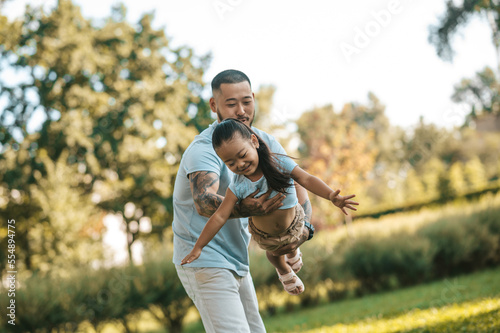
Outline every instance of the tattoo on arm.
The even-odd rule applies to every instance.
[[[217,194],[216,191],[210,191],[211,187],[218,186],[219,179],[218,175],[213,172],[205,171],[195,172],[189,176],[193,197],[195,205],[199,214],[206,217],[212,216],[221,204],[224,198],[224,196]],[[241,217],[237,210],[238,210],[238,205],[236,205],[230,218]]]
[[[307,199],[302,205],[303,208],[305,213],[305,221],[309,223],[311,222],[312,214],[312,207],[309,199]]]
[[[197,172],[190,175],[190,181],[194,202],[199,214],[203,216],[209,217],[215,212],[222,202],[223,197],[208,190],[217,183],[218,183],[219,179],[216,173],[211,172],[201,171],[202,172]]]

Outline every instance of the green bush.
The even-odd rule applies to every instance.
[[[131,316],[145,310],[150,310],[169,332],[180,332],[182,321],[192,303],[185,293],[169,256],[160,260],[147,262],[143,266],[121,267],[97,270],[87,269],[74,272],[69,278],[61,279],[34,276],[23,282],[16,292],[16,326],[8,327],[11,332],[51,332],[52,330],[75,331],[82,322],[90,323],[97,332],[101,329],[104,324],[114,321],[128,328]],[[1,304],[8,304],[7,294],[2,292],[0,298]]]
[[[419,236],[424,237],[430,241],[434,250],[433,265],[432,269],[433,277],[439,277],[453,275],[470,272],[487,266],[490,262],[494,261],[498,251],[500,235],[491,232],[496,223],[488,225],[488,220],[485,220],[481,217],[489,215],[478,214],[478,216],[465,216],[457,217],[452,220],[442,220],[426,226],[420,229],[417,233]]]
[[[270,314],[348,297],[357,292],[362,293],[415,284],[424,281],[468,272],[500,263],[500,208],[498,195],[473,206],[450,205],[435,211],[426,211],[420,215],[420,220],[413,215],[401,214],[394,217],[358,224],[354,223],[350,231],[319,232],[317,238],[301,247],[304,265],[299,274],[306,286],[306,292],[299,297],[290,296],[284,292],[273,267],[268,261],[263,250],[257,249],[250,251],[251,272],[259,298],[260,308]],[[71,274],[65,280],[34,275],[29,279],[21,281],[16,292],[16,326],[8,326],[4,321],[0,326],[0,331],[24,332],[76,331],[82,323],[91,324],[97,331],[111,321],[118,322],[131,332],[133,317],[147,309],[170,332],[180,332],[184,317],[192,305],[179,280],[171,260],[171,253],[150,255],[150,259],[140,266],[96,270],[82,269]],[[0,304],[8,304],[7,293],[0,289]]]
[[[482,224],[487,229],[489,234],[493,236],[496,235],[497,242],[496,251],[493,251],[490,258],[489,257],[486,264],[491,265],[500,264],[500,208],[490,208],[480,212],[474,216],[475,223]]]
[[[432,249],[428,240],[424,238],[402,233],[398,233],[385,238],[377,238],[370,236],[361,237],[355,240],[344,253],[344,269],[350,272],[354,278],[360,281],[362,285],[370,291],[374,291],[399,286],[405,286],[417,283],[423,281],[427,276],[431,267],[432,257]]]

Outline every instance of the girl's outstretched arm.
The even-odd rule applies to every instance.
[[[202,250],[214,237],[217,233],[227,221],[230,216],[233,209],[238,200],[235,194],[228,188],[225,196],[221,204],[212,216],[210,217],[201,233],[192,250],[181,262],[181,266],[185,264],[190,263],[195,260],[200,256]]]
[[[336,206],[341,209],[343,213],[347,215],[345,208],[348,208],[355,211],[358,210],[352,206],[360,204],[350,199],[356,196],[354,195],[343,196],[339,195],[340,190],[333,191],[327,184],[317,177],[310,174],[305,171],[298,166],[296,166],[292,171],[291,176],[295,181],[311,192],[319,196],[332,202]]]

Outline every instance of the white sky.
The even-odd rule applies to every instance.
[[[447,63],[437,57],[434,47],[428,43],[428,26],[437,22],[437,17],[444,12],[444,0],[406,0],[312,1],[216,0],[186,0],[180,1],[162,0],[123,1],[128,10],[128,20],[135,23],[143,13],[155,10],[155,27],[164,27],[174,46],[185,45],[192,47],[198,55],[212,52],[213,61],[205,76],[206,84],[221,70],[232,68],[244,71],[251,79],[255,92],[261,84],[274,84],[277,88],[274,102],[276,115],[293,119],[312,107],[332,103],[337,111],[347,102],[367,103],[367,93],[372,90],[386,107],[386,113],[392,124],[406,127],[417,123],[420,116],[424,116],[425,121],[448,127],[461,123],[467,110],[449,100],[454,86],[463,78],[472,76],[487,65],[494,68],[496,64],[495,51],[491,41],[491,33],[485,19],[474,18],[462,31],[453,44],[456,54],[453,63]],[[85,17],[98,18],[108,16],[115,0],[73,0],[81,7]],[[5,4],[4,13],[14,16],[21,15],[26,3],[43,4],[50,8],[54,6],[56,0],[14,0]],[[359,52],[347,58],[341,49],[341,45],[359,46]],[[373,13],[393,13],[379,25]],[[367,30],[373,36],[361,41],[359,32]]]

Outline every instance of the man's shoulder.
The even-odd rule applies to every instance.
[[[188,153],[192,150],[197,151],[200,149],[205,150],[209,153],[213,152],[215,154],[212,147],[212,135],[213,129],[211,125],[210,127],[204,130],[199,134],[195,136],[193,140],[187,148],[184,154]]]
[[[252,130],[258,134],[262,139],[268,143],[271,142],[277,142],[276,138],[272,135],[257,128],[253,127],[252,126]]]
[[[219,173],[224,164],[217,155],[212,146],[211,134],[209,131],[210,127],[198,135],[197,135],[185,151],[182,157],[181,166],[185,171],[186,174],[198,171],[210,171]]]

